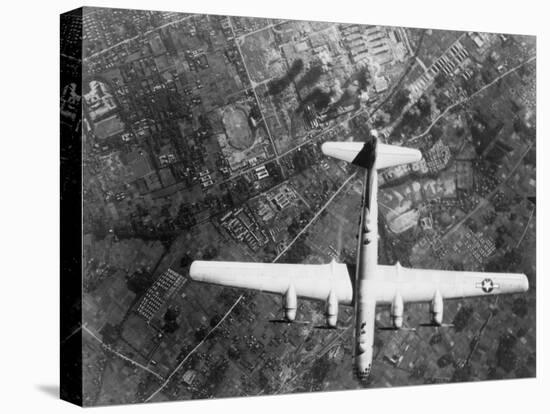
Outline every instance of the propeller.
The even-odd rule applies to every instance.
[[[318,325],[314,326],[315,329],[332,330],[344,330],[348,328],[350,326],[331,326],[324,324],[326,325]]]
[[[392,326],[384,326],[380,327],[376,327],[377,330],[382,331],[412,331],[412,332],[416,331],[416,328],[412,328],[406,327],[397,328]]]
[[[309,321],[305,321],[297,320],[291,321],[287,319],[273,319],[269,320],[270,323],[293,324],[307,324],[311,323]]]
[[[432,322],[428,322],[430,323],[423,323],[419,324],[419,327],[434,327],[449,328],[454,327],[454,324],[435,324]]]

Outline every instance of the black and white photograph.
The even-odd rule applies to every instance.
[[[544,376],[542,338],[544,267],[545,178],[537,168],[544,168],[543,101],[545,35],[538,17],[526,25],[527,2],[475,6],[475,2],[449,2],[443,7],[419,0],[418,5],[382,4],[343,4],[261,5],[131,1],[67,2],[43,7],[43,26],[33,29],[34,47],[20,45],[32,64],[13,56],[2,65],[22,68],[7,76],[23,100],[8,105],[18,116],[5,141],[18,139],[17,149],[7,149],[9,190],[13,195],[4,218],[19,236],[9,239],[11,263],[3,278],[19,286],[5,286],[8,326],[5,331],[6,391],[28,377],[29,410],[52,412],[109,406],[118,411],[160,410],[300,412],[436,410],[462,413],[475,407],[509,413],[541,405]],[[511,10],[518,6],[518,24],[496,21],[500,8]],[[40,32],[51,46],[41,53]],[[22,151],[23,145],[34,150],[27,161]],[[421,17],[429,13],[445,15],[445,19]],[[33,112],[49,111],[32,122]],[[17,412],[11,401],[6,412]]]
[[[62,86],[61,113],[81,136],[81,148],[74,146],[74,134],[68,134],[69,150],[78,149],[82,156],[82,298],[77,294],[82,316],[62,339],[64,347],[81,349],[82,406],[274,394],[534,377],[536,365],[536,207],[536,40],[534,36],[249,17],[85,7],[61,16],[61,70],[78,68],[81,78]],[[77,60],[64,49],[65,44],[77,46]]]

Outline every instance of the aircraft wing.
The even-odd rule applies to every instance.
[[[434,296],[435,292],[439,291],[443,299],[448,299],[478,296],[482,296],[524,292],[528,290],[529,284],[525,274],[511,273],[499,273],[432,270],[404,268],[399,265],[389,266],[379,265],[376,286],[378,303],[391,303],[398,291],[404,302],[417,302],[430,301]]]
[[[322,265],[298,264],[284,264],[237,262],[207,261],[194,261],[191,266],[189,274],[193,280],[217,285],[248,289],[284,295],[292,285],[297,296],[310,299],[326,301],[331,291],[335,294],[340,304],[351,305],[353,298],[352,278],[347,265],[334,262]]]
[[[340,304],[349,305],[353,304],[353,281],[354,269],[345,264],[333,262],[321,265],[303,264],[280,264],[247,262],[193,261],[189,274],[192,280],[211,284],[283,295],[292,287],[298,297],[322,301],[326,301],[330,293],[334,292]],[[390,304],[398,292],[405,302],[426,302],[432,300],[437,291],[446,299],[525,292],[529,286],[527,277],[523,274],[433,270],[405,268],[399,265],[388,266],[379,264],[377,276],[370,282],[370,288],[375,290],[377,303]]]

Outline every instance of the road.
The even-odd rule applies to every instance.
[[[414,82],[410,82],[413,84],[418,80],[422,78],[441,58],[447,54],[452,47],[459,43],[461,39],[466,35],[462,34],[441,53],[437,58],[433,59],[432,63],[427,67],[425,65],[418,57],[418,53],[415,53],[416,61],[423,69],[424,73],[419,76]],[[416,103],[422,95],[429,87],[432,83],[428,83],[424,88],[421,93],[416,93],[415,96],[417,98],[411,100],[404,106],[399,115],[386,129],[392,131],[402,120],[404,116]]]
[[[439,116],[435,118],[426,130],[420,134],[412,137],[406,140],[405,142],[413,141],[422,137],[429,133],[433,126],[450,111],[454,108],[465,103],[476,96],[480,94],[487,89],[505,77],[516,71],[527,64],[537,59],[535,55],[524,62],[505,72],[469,96],[453,104],[448,106]]]
[[[302,234],[306,232],[307,230],[317,219],[330,204],[334,199],[343,189],[356,175],[358,173],[354,173],[348,177],[344,182],[333,194],[327,201],[318,211],[314,216],[300,231],[295,237],[277,256],[274,260],[274,262],[278,261],[288,250],[299,238]]]
[[[206,335],[186,356],[178,365],[166,379],[157,390],[156,390],[143,402],[148,402],[164,389],[169,382],[172,378],[180,369],[189,358],[192,354],[193,355],[208,338],[224,321],[230,314],[233,310],[240,302],[244,296],[242,293],[220,320]]]
[[[361,108],[341,121],[321,131],[314,136],[305,140],[305,141],[281,154],[276,153],[276,157],[250,168],[241,171],[237,174],[226,179],[222,182],[227,182],[251,170],[274,160],[279,162],[280,158],[285,156],[303,146],[312,142],[321,135],[328,132],[344,123],[348,122],[362,114],[367,113],[367,108]],[[172,372],[158,389],[151,394],[144,402],[149,402],[160,392],[164,389],[171,379],[181,368],[191,355],[196,352],[205,341],[221,324],[231,313],[238,304],[243,299],[244,295],[242,293],[224,315],[220,321],[210,330],[202,341],[197,344]],[[356,172],[344,181],[344,183],[339,187],[306,225],[286,247],[277,255],[273,262],[278,261],[298,239],[315,221],[337,196],[356,175]],[[237,45],[242,60],[257,101],[259,105],[259,101],[254,89],[254,85],[247,68],[239,45]],[[397,88],[395,88],[387,95],[386,99],[372,110],[369,115],[371,115],[379,109],[383,104],[389,100]],[[402,81],[410,69],[410,65],[399,81]],[[276,150],[272,140],[273,149]],[[232,25],[230,30],[234,31]],[[418,53],[418,47],[416,53]]]
[[[241,294],[232,305],[217,324],[209,331],[206,335],[185,357],[172,372],[158,389],[151,394],[144,402],[150,402],[157,394],[163,390],[172,378],[181,368],[191,355],[195,353],[206,340],[223,322],[232,312],[237,305],[242,301],[244,294]],[[282,256],[310,226],[328,206],[334,199],[356,175],[356,173],[354,173],[339,187],[319,210],[315,215],[298,234],[273,261],[274,262],[278,261]]]
[[[317,353],[307,360],[303,359],[292,369],[297,373],[290,378],[285,378],[282,380],[278,389],[274,394],[278,394],[290,392],[286,390],[283,393],[283,388],[288,384],[292,384],[298,377],[305,372],[296,372],[298,368],[306,362],[310,362],[310,363],[319,359],[327,353],[336,343],[343,336],[351,329],[354,327],[353,322],[353,316],[349,316],[343,325],[349,325],[345,327],[340,329],[340,333],[336,335]],[[262,394],[263,390],[258,394],[258,395]]]
[[[84,325],[82,329],[98,342],[106,349],[112,353],[123,359],[128,362],[148,372],[160,380],[165,380],[162,376],[143,365],[120,353],[114,349],[110,346],[106,344],[90,330]]]
[[[238,51],[249,81],[253,93],[262,118],[263,123],[272,147],[275,154],[277,158],[275,158],[284,177],[285,173],[280,163],[280,160],[278,156],[278,151],[269,128],[264,114],[261,108],[260,101],[256,91],[256,85],[252,78],[248,69],[247,64],[241,49],[240,45],[239,40],[235,39],[235,45]],[[233,34],[235,38],[235,34],[231,18],[229,21],[229,25]]]
[[[269,29],[273,28],[273,29],[277,26],[284,24],[291,21],[292,20],[284,20],[279,22],[270,24],[253,31],[237,36],[235,39],[239,40],[243,40],[247,37],[263,31]],[[234,36],[233,26],[232,28],[232,21],[231,24],[231,28]]]
[[[195,15],[188,15],[180,19],[169,22],[165,24],[149,30],[145,32],[139,34],[133,37],[126,39],[95,53],[84,58],[84,62],[94,58],[101,55],[122,45],[133,41],[139,39],[140,37],[144,37],[156,31],[170,26],[176,24],[180,23],[191,18],[195,17]]]
[[[284,177],[284,170],[280,163],[280,159],[298,150],[304,146],[316,142],[318,138],[336,128],[348,123],[357,117],[364,114],[371,117],[387,103],[398,89],[412,68],[421,47],[423,41],[419,41],[418,45],[406,68],[398,80],[384,99],[373,108],[363,107],[352,113],[344,114],[345,118],[340,120],[332,125],[317,132],[312,136],[307,138],[302,142],[291,148],[279,154],[275,145],[266,123],[264,113],[260,110],[262,118],[268,134],[275,156],[269,159],[256,164],[253,166],[242,169],[228,177],[216,183],[217,185],[226,184],[239,177],[250,172],[259,167],[264,166],[274,161],[278,164]],[[259,100],[255,88],[266,81],[255,83],[251,78],[244,59],[240,46],[236,42],[239,53],[247,74],[251,87],[244,90],[252,89],[256,100],[259,106]],[[189,188],[200,185],[198,182],[188,187]],[[164,186],[163,190],[169,188]],[[234,33],[232,25],[231,29]],[[180,183],[175,183],[174,186]]]
[[[521,156],[514,166],[510,171],[505,179],[500,183],[486,196],[477,204],[475,208],[468,213],[451,228],[443,234],[442,239],[446,237],[457,229],[483,207],[486,205],[486,200],[490,200],[496,193],[512,176],[520,165],[524,158],[528,154],[532,147],[534,143],[530,143],[527,149]]]
[[[530,215],[524,230],[516,245],[516,247],[517,249],[523,240],[529,228],[530,223],[533,217],[535,209],[535,207],[533,207],[531,211]]]

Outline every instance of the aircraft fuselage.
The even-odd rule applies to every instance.
[[[354,303],[355,307],[355,364],[358,377],[364,381],[370,374],[373,356],[373,341],[374,337],[376,302],[375,289],[369,288],[369,284],[376,279],[377,270],[378,240],[378,227],[377,178],[376,159],[374,155],[369,163],[369,167],[365,169],[361,207],[361,214],[358,240]],[[375,148],[371,153],[376,154]]]

